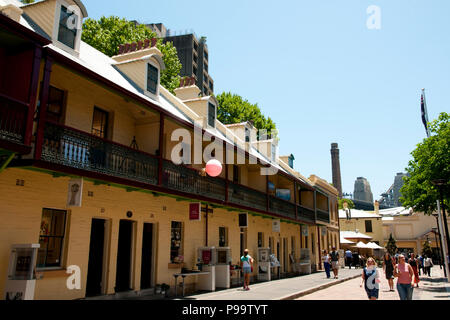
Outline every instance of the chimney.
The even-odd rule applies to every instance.
[[[379,214],[379,203],[376,199],[374,203],[375,213],[378,214]]]
[[[4,6],[1,6],[0,4],[0,13],[5,15],[9,17],[11,19],[17,22],[20,22],[20,18],[23,12],[24,11],[20,8],[12,4],[8,4]]]
[[[340,157],[339,153],[338,144],[336,143],[332,143],[331,146],[332,167],[332,176],[333,186],[338,190],[339,194],[339,198],[342,198],[342,183],[341,178],[340,161]]]
[[[193,77],[185,77],[181,79],[180,83],[179,88],[178,88],[174,90],[176,97],[183,101],[189,100],[198,99],[201,92],[201,90],[196,86],[196,82],[195,77],[191,76]]]
[[[141,41],[131,43],[127,43],[119,45],[118,51],[118,55],[111,57],[118,62],[122,62],[124,61],[142,58],[143,56],[148,55],[152,53],[157,53],[162,56],[162,54],[156,47],[157,41],[156,37],[151,39],[148,39]]]

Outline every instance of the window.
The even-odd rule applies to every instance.
[[[62,5],[61,8],[59,26],[58,37],[58,41],[71,48],[75,50],[75,44],[77,33],[78,16],[72,12],[68,12],[68,9]]]
[[[62,266],[62,254],[64,242],[66,219],[66,211],[47,209],[43,209],[42,217],[41,221],[39,241],[40,245],[37,261],[37,268],[53,268]]]
[[[92,131],[91,129],[92,134],[101,138],[107,138],[108,118],[108,112],[107,112],[96,107],[94,107],[93,121],[92,124]]]
[[[263,248],[264,246],[264,234],[262,232],[258,232],[258,248]]]
[[[227,229],[226,227],[219,227],[219,247],[227,247],[228,244]]]
[[[245,127],[245,142],[250,142],[250,132],[249,128]]]
[[[208,60],[208,52],[206,51],[204,51],[204,56],[205,60]]]
[[[372,229],[372,221],[370,220],[366,220],[365,222],[365,226],[366,232],[373,232]]]
[[[272,162],[273,161],[277,160],[276,159],[276,145],[272,144],[271,147]]]
[[[214,86],[212,81],[209,82],[209,87],[211,91],[214,91]]]
[[[170,260],[173,264],[178,256],[179,257],[182,253],[182,224],[183,223],[179,222],[172,221],[171,226],[171,241]]]
[[[208,108],[208,125],[212,127],[215,127],[216,113],[216,107],[211,103],[209,103]]]
[[[63,113],[64,95],[64,91],[58,89],[51,86],[50,85],[49,92],[47,108],[47,119],[50,121],[58,123],[60,122]]]
[[[158,77],[158,69],[152,65],[150,64],[148,64],[147,81],[147,91],[151,93],[156,94],[157,93]]]

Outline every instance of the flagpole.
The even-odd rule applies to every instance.
[[[422,89],[422,100],[421,104],[422,112],[422,118],[424,125],[426,129],[427,137],[430,138],[431,136],[429,127],[428,123],[429,121],[425,93],[425,89]],[[449,254],[448,250],[447,241],[441,241],[441,247],[444,254],[444,272],[448,282],[450,280],[449,259]],[[437,203],[438,219],[438,228],[441,238],[448,236],[443,232],[443,222],[441,208],[439,199],[435,202]]]

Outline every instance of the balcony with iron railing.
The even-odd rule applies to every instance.
[[[317,209],[317,220],[321,222],[330,223],[330,213],[328,211],[320,210],[322,209]]]
[[[222,178],[214,178],[202,175],[200,171],[183,165],[177,165],[170,161],[93,135],[73,128],[50,122],[45,123],[40,159],[35,159],[48,163],[50,168],[54,165],[59,165],[59,168],[69,168],[84,171],[87,177],[90,173],[99,174],[106,178],[112,177],[119,178],[132,186],[134,182],[147,186],[149,190],[156,189],[174,193],[188,197],[191,196],[225,205],[237,207],[242,210],[252,210],[287,219],[309,223],[315,223],[315,211],[292,202],[275,197],[243,185],[237,184]]]
[[[23,145],[25,142],[25,135],[27,123],[28,111],[28,104],[12,98],[0,93],[0,140],[6,141],[10,143],[18,144]]]

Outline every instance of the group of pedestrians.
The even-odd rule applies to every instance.
[[[426,256],[417,258],[413,252],[408,259],[402,254],[397,254],[393,257],[387,251],[383,258],[383,270],[389,285],[390,291],[394,291],[394,279],[397,278],[397,283],[396,287],[401,300],[412,300],[414,288],[418,288],[420,281],[419,273],[422,265],[423,266],[425,275],[431,276],[430,270],[433,264],[431,258]],[[364,285],[367,295],[370,300],[374,300],[378,299],[380,278],[374,258],[369,258],[366,266],[363,270],[361,287]]]
[[[364,255],[360,255],[359,253],[355,251],[353,252],[349,249],[345,251],[345,264],[351,269],[352,266],[356,268],[355,269],[359,267],[360,266],[364,266],[365,264],[366,258]]]
[[[323,250],[323,254],[321,259],[328,279],[332,277],[331,276],[330,269],[332,269],[334,275],[334,279],[338,279],[339,263],[339,254],[335,247],[333,247],[331,252],[328,255],[327,250]]]

